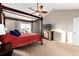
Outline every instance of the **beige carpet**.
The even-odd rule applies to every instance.
[[[45,40],[44,38],[44,44],[42,45],[38,44],[40,43],[35,43],[27,46],[16,49],[14,49],[13,56],[79,56],[79,47],[77,46],[72,45],[68,44],[61,43],[53,41]]]

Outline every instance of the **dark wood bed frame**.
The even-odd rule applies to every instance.
[[[43,34],[43,27],[42,29],[43,25],[43,17],[41,17],[27,13],[16,9],[12,8],[2,5],[2,3],[0,3],[0,19],[0,23],[2,23],[2,15],[1,14],[3,14],[4,19],[4,26],[5,24],[5,20],[6,18],[14,20],[27,22],[31,22],[31,26],[33,23],[34,22],[35,22],[39,20],[41,21],[41,37]],[[35,21],[31,21],[19,19],[18,18],[6,17],[4,13],[3,13],[3,9],[6,10],[11,11],[25,15],[26,15],[37,18]],[[33,30],[33,25],[32,27],[32,32]]]

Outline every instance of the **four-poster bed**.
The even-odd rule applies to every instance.
[[[15,21],[30,22],[31,23],[31,31],[34,32],[36,29],[38,29],[37,31],[39,30],[39,34],[37,34],[37,32],[33,34],[26,34],[24,36],[21,36],[19,38],[12,36],[13,35],[7,34],[5,36],[4,35],[2,40],[4,44],[5,42],[10,42],[11,41],[12,44],[13,44],[13,48],[20,47],[20,46],[23,46],[21,45],[21,42],[19,44],[16,43],[13,43],[12,41],[15,41],[15,39],[18,40],[17,42],[21,39],[21,40],[24,40],[22,43],[25,42],[26,44],[23,45],[29,44],[32,43],[33,41],[40,41],[42,45],[43,44],[43,41],[42,41],[42,34],[43,32],[42,33],[43,17],[39,17],[39,16],[34,15],[22,11],[24,11],[16,10],[16,9],[5,6],[4,5],[0,4],[0,23],[3,23],[6,26],[6,19],[15,20]],[[38,22],[41,22],[39,23],[40,25],[36,26],[37,28],[35,29],[34,27],[34,25],[37,25],[38,24]],[[26,42],[24,41],[28,41],[29,43]],[[32,40],[29,42],[29,40]],[[16,15],[15,17],[14,15]],[[32,18],[30,19],[30,18]],[[5,40],[5,39],[7,39]],[[26,39],[28,39],[26,40]],[[6,40],[8,40],[6,41]],[[11,40],[13,40],[11,41]],[[29,19],[29,20],[28,19]],[[2,22],[3,21],[3,22]],[[37,23],[36,22],[37,22]],[[11,25],[11,24],[10,25]],[[39,28],[39,29],[38,29]],[[34,29],[35,29],[35,30]],[[12,37],[13,37],[13,38]],[[17,45],[18,45],[18,46]]]

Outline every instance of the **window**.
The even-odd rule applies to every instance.
[[[24,33],[26,32],[31,33],[31,24],[29,23],[23,23],[19,24],[21,25],[20,29],[21,27],[21,32],[25,32]]]

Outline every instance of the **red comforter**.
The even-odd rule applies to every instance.
[[[34,33],[28,34],[24,34],[18,37],[12,35],[8,33],[7,35],[6,33],[6,35],[2,37],[1,41],[4,43],[11,42],[12,43],[12,47],[15,48],[20,47],[25,45],[30,44],[34,42],[39,42],[37,41],[41,42],[42,45],[42,39],[41,35]]]

